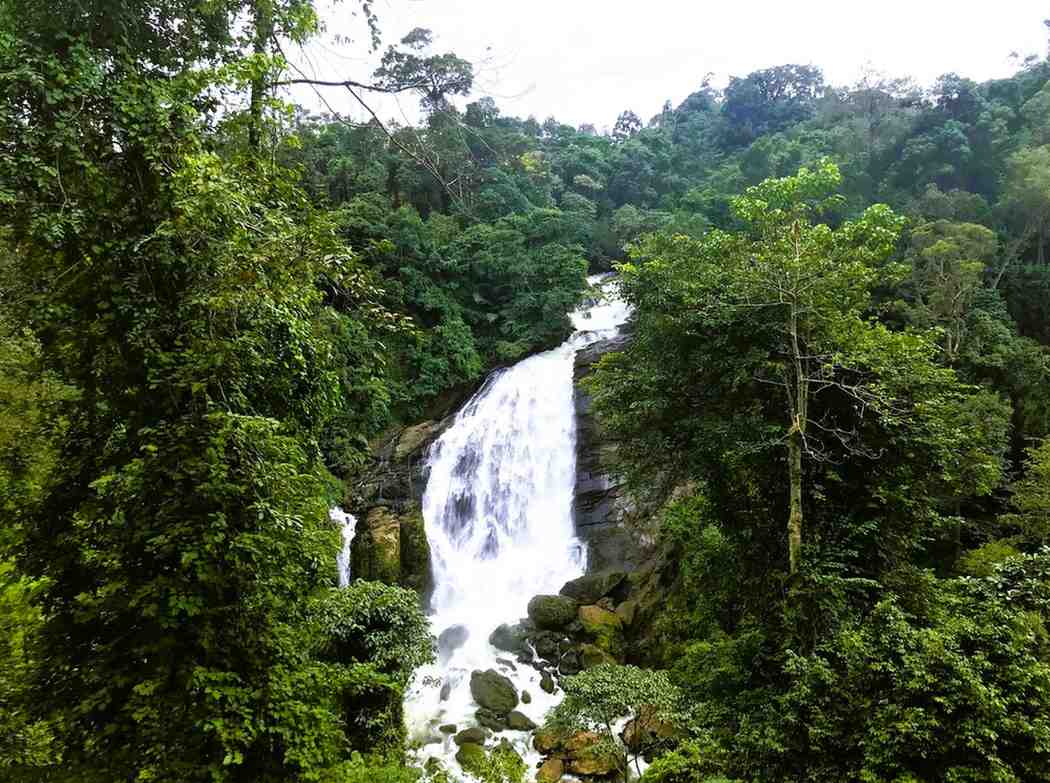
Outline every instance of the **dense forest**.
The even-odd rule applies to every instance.
[[[643,783],[710,781],[1050,781],[1050,59],[1019,59],[1014,76],[981,84],[950,72],[929,86],[873,73],[852,86],[829,85],[816,65],[785,65],[730,78],[723,90],[700,78],[693,94],[646,120],[625,109],[608,131],[503,115],[494,99],[475,96],[475,67],[419,29],[391,44],[369,1],[356,4],[363,35],[343,45],[382,58],[376,72],[304,77],[285,53],[323,33],[313,0],[0,0],[0,781],[400,782],[453,780],[438,764],[417,769],[407,749],[401,702],[414,671],[436,655],[423,604],[410,587],[363,579],[337,587],[338,530],[329,519],[386,433],[453,410],[494,370],[559,344],[573,330],[567,314],[590,296],[587,275],[612,271],[633,313],[625,346],[604,356],[584,383],[626,489],[647,512],[645,576],[659,587],[659,606],[611,660],[560,682],[565,695],[545,730],[596,732],[596,753],[644,755],[647,764],[601,766],[590,779],[613,780],[644,768]],[[420,123],[361,122],[291,104],[288,89],[298,84],[349,95],[367,110],[379,94],[418,97]],[[501,747],[470,769],[478,780],[513,783],[535,773]],[[649,715],[652,743],[623,740],[612,719]]]

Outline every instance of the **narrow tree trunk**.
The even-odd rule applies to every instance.
[[[266,87],[265,75],[260,72],[252,81],[250,94],[248,140],[251,149],[257,150],[261,144],[263,99]],[[272,0],[255,0],[253,7],[255,34],[253,46],[253,52],[257,55],[263,55],[267,53],[274,26]]]
[[[790,493],[788,522],[787,526],[789,557],[789,570],[792,575],[797,572],[801,555],[802,530],[803,520],[802,497],[802,434],[796,422],[793,426],[788,440]]]

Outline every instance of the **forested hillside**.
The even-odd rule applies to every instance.
[[[474,65],[435,46],[427,29],[387,42],[371,2],[355,4],[363,32],[343,45],[382,56],[377,71],[305,78],[286,54],[323,33],[311,0],[0,0],[0,781],[95,781],[451,781],[449,769],[414,767],[401,710],[406,686],[436,650],[419,594],[366,578],[338,588],[339,532],[328,511],[350,494],[389,432],[454,411],[492,371],[557,345],[573,331],[568,314],[589,296],[587,274],[614,271],[633,314],[624,345],[604,356],[584,383],[617,477],[644,519],[644,564],[629,580],[650,608],[596,665],[565,679],[549,732],[595,731],[594,755],[618,759],[578,774],[606,782],[644,770],[644,783],[712,781],[1050,781],[1050,60],[1020,59],[1013,77],[980,84],[950,72],[930,86],[872,73],[855,85],[828,85],[817,65],[785,65],[730,78],[724,90],[699,77],[693,94],[646,120],[625,109],[609,130],[504,115],[493,99],[476,95]],[[370,115],[364,123],[290,102],[289,87],[308,82],[322,94],[349,93]],[[478,780],[511,783],[535,772],[500,745],[470,770]],[[389,92],[419,99],[419,125],[390,123],[370,107]]]

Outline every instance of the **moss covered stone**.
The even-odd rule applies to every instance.
[[[351,546],[351,563],[352,575],[356,578],[382,582],[393,585],[400,581],[401,571],[401,542],[400,538],[401,526],[398,516],[386,507],[375,507],[368,511],[363,524],[357,531]]]
[[[483,771],[487,765],[487,757],[484,749],[482,745],[474,743],[465,743],[460,745],[459,749],[455,755],[456,760],[467,773],[477,773]]]
[[[579,653],[580,664],[584,670],[593,668],[603,664],[613,664],[617,663],[616,659],[609,653],[594,644],[584,644],[580,646]]]
[[[538,628],[546,630],[559,630],[566,627],[576,619],[577,609],[577,602],[570,597],[551,595],[539,595],[531,599],[527,609],[529,618],[535,623]]]
[[[491,669],[486,671],[475,670],[471,675],[470,684],[470,690],[474,699],[479,706],[504,716],[518,706],[518,694],[512,682],[506,677]]]
[[[614,658],[621,658],[624,651],[623,620],[617,613],[595,605],[579,607],[578,617],[586,637],[592,641],[594,645]]]

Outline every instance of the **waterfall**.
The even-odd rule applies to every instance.
[[[462,774],[453,757],[457,748],[437,727],[452,723],[461,729],[476,725],[469,683],[472,670],[497,669],[530,695],[532,701],[517,708],[539,725],[559,698],[540,689],[540,674],[529,665],[512,662],[487,642],[492,631],[502,623],[514,623],[525,616],[528,599],[540,593],[557,593],[565,582],[585,572],[585,549],[575,535],[572,507],[575,478],[575,413],[573,395],[573,361],[578,348],[615,335],[629,314],[625,303],[607,296],[589,303],[571,316],[577,332],[558,348],[533,356],[493,374],[457,415],[455,421],[430,448],[423,510],[435,581],[430,620],[439,640],[439,662],[418,673],[406,699],[406,717],[419,760],[437,756],[452,774]],[[532,751],[529,732],[502,732],[533,767],[538,758]]]
[[[357,520],[353,515],[345,512],[340,507],[330,508],[329,515],[331,521],[340,527],[342,532],[342,547],[337,556],[338,580],[339,587],[344,588],[349,585],[351,573],[351,545],[355,532]]]

